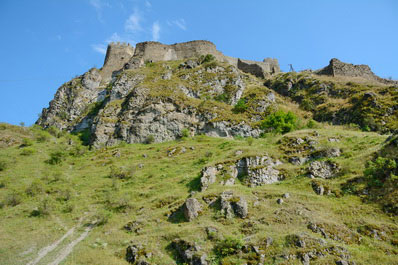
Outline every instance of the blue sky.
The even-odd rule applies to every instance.
[[[311,1],[277,0],[272,1],[256,0],[104,0],[0,0],[0,25],[2,39],[0,43],[0,122],[33,124],[37,118],[43,107],[47,107],[58,87],[75,76],[82,74],[93,66],[100,68],[103,63],[107,42],[116,41],[135,43],[148,40],[155,40],[169,44],[185,41],[203,39],[213,41],[224,54],[245,59],[260,60],[266,57],[278,58],[282,70],[288,71],[288,64],[292,64],[296,70],[322,68],[332,58],[356,64],[369,64],[375,73],[383,77],[398,79],[398,0],[315,0]]]

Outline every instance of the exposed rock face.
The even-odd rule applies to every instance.
[[[281,164],[281,162],[277,160],[275,161],[270,158],[271,157],[265,156],[256,156],[254,157],[249,157],[243,158],[237,162],[238,174],[243,176],[247,176],[247,181],[250,186],[258,186],[266,184],[270,184],[281,180],[281,177],[279,175],[279,171],[273,167]]]
[[[330,161],[315,161],[310,164],[309,169],[309,176],[312,178],[322,178],[326,179],[334,177],[340,170],[340,168],[337,163]]]
[[[368,65],[355,65],[347,63],[342,62],[336,58],[330,59],[329,65],[315,72],[320,75],[340,76],[355,77],[360,77],[365,79],[372,80],[387,84],[398,84],[398,81],[390,80],[378,77],[373,73]]]
[[[223,185],[233,185],[237,177],[240,176],[244,177],[247,183],[251,186],[256,186],[273,183],[281,180],[283,178],[279,175],[279,171],[273,167],[283,164],[278,160],[274,160],[265,155],[266,156],[261,156],[245,157],[236,161],[235,163],[229,164],[218,164],[215,166],[206,167],[202,169],[200,181],[202,191],[206,190],[209,186],[217,181],[218,175],[221,179],[220,183]]]
[[[206,254],[202,252],[200,247],[194,243],[188,242],[184,240],[180,239],[174,239],[171,245],[177,252],[181,259],[185,262],[190,265],[208,265],[207,256]]]
[[[185,202],[182,207],[183,214],[187,221],[191,221],[196,218],[201,210],[201,206],[199,202],[194,198],[188,198]]]
[[[126,252],[126,261],[132,264],[141,265],[148,265],[151,263],[149,263],[145,260],[145,256],[146,252],[143,246],[134,244],[127,247]]]
[[[215,166],[210,166],[202,169],[200,181],[201,185],[201,191],[205,191],[209,186],[210,185],[216,182],[216,176],[218,172],[218,171]]]
[[[241,196],[234,196],[233,192],[231,191],[224,191],[220,196],[221,210],[222,214],[227,218],[231,218],[235,216],[242,218],[246,218],[248,214],[248,210],[247,201]]]
[[[258,119],[235,121],[231,122],[231,118],[224,119],[219,116],[231,110],[224,106],[204,106],[186,99],[208,100],[209,96],[214,100],[232,105],[238,102],[246,88],[244,80],[249,78],[238,70],[238,59],[224,56],[213,43],[206,41],[192,41],[190,42],[167,45],[156,42],[145,42],[137,44],[135,49],[127,44],[113,43],[109,45],[103,67],[99,70],[94,68],[60,87],[47,109],[43,109],[42,115],[36,123],[44,127],[56,126],[60,129],[75,132],[86,131],[91,134],[90,143],[95,146],[113,145],[121,141],[131,142],[144,142],[150,137],[159,142],[177,139],[182,129],[188,129],[193,133],[203,133],[210,136],[231,137],[238,135],[245,137],[258,137],[261,131],[248,124],[257,121],[269,106],[276,102],[271,92],[266,100],[259,96],[258,110],[253,111],[260,113]],[[259,68],[262,76],[279,72],[278,62],[273,59],[267,59],[263,62],[247,61],[250,66],[241,67],[243,71],[259,76]],[[174,69],[164,63],[164,69],[149,80],[147,71],[141,69],[148,62],[170,61],[171,60],[187,60],[180,68]],[[217,62],[215,66],[198,67],[202,63],[197,57],[212,54]],[[166,84],[161,82],[155,85],[160,80],[171,82]]]

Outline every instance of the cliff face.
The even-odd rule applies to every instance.
[[[236,136],[258,136],[260,132],[255,123],[264,116],[275,102],[275,98],[269,90],[261,85],[261,81],[245,73],[249,73],[261,78],[279,72],[277,61],[268,59],[264,62],[244,61],[223,55],[212,42],[205,41],[193,41],[189,42],[167,45],[156,42],[140,42],[135,48],[124,44],[109,44],[104,64],[100,70],[94,68],[83,75],[66,83],[59,88],[49,107],[44,109],[37,123],[44,127],[54,126],[64,130],[75,132],[84,132],[90,136],[90,143],[96,146],[114,144],[121,141],[134,142],[144,142],[150,139],[159,142],[178,138],[183,130],[189,130],[191,134],[201,133],[213,136],[229,137]],[[233,107],[246,93],[250,92],[249,85],[262,87],[256,99],[251,102],[254,116],[244,115],[234,111]],[[204,59],[209,54],[213,56]]]

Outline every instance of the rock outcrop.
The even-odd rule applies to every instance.
[[[221,163],[214,166],[209,166],[202,169],[200,181],[202,191],[206,190],[211,184],[215,183],[219,179],[221,185],[233,185],[238,176],[242,177],[245,183],[251,186],[258,186],[266,184],[271,184],[280,181],[282,178],[279,171],[274,168],[282,163],[278,160],[274,160],[265,154],[264,156],[255,156],[242,158],[232,163]]]
[[[113,43],[109,45],[104,65],[101,69],[92,69],[83,75],[75,78],[60,87],[48,108],[44,109],[41,116],[36,123],[46,128],[54,126],[60,129],[78,133],[83,132],[87,135],[88,143],[95,146],[114,145],[121,141],[132,142],[146,142],[150,138],[157,142],[177,139],[183,129],[189,129],[193,135],[201,133],[218,137],[249,136],[256,137],[260,136],[260,130],[252,126],[271,105],[276,104],[272,93],[267,93],[267,97],[257,97],[262,102],[254,103],[252,107],[257,114],[255,119],[242,120],[236,113],[231,113],[238,119],[231,119],[228,113],[232,112],[228,105],[209,104],[207,99],[234,105],[240,100],[246,88],[246,79],[253,78],[243,74],[237,67],[238,59],[227,57],[217,50],[213,43],[206,41],[194,41],[190,42],[167,45],[155,42],[138,43],[135,49],[129,45]],[[264,75],[277,72],[279,68],[275,60],[267,59],[266,62],[259,62]],[[186,59],[185,63],[180,67],[158,64],[155,70],[151,70],[151,65],[145,66],[146,62],[155,63]],[[212,64],[201,66],[203,59],[199,60],[200,55],[206,58],[208,54],[213,55],[209,60],[216,60]]]
[[[197,217],[198,217],[199,214],[201,210],[201,206],[199,202],[194,198],[188,198],[183,205],[181,209],[183,213],[185,218],[187,221],[191,221]]]
[[[186,263],[184,264],[195,265],[208,265],[207,256],[196,243],[192,243],[181,239],[176,239],[171,243],[171,247],[176,250],[177,253],[180,259]]]
[[[246,218],[248,214],[248,209],[247,202],[244,197],[240,196],[235,196],[232,191],[225,191],[220,195],[221,211],[221,212],[227,219],[236,216],[242,218]]]
[[[321,178],[326,179],[331,178],[336,176],[336,175],[340,170],[340,168],[338,164],[332,161],[326,160],[328,161],[315,161],[310,163],[309,170],[308,168],[310,178]]]

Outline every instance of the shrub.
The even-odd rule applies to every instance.
[[[238,113],[242,113],[246,111],[248,107],[246,103],[246,100],[244,99],[239,99],[237,103],[233,108],[233,112]]]
[[[6,198],[5,196],[4,204],[12,207],[16,206],[22,202],[21,197],[18,193],[14,192],[10,192],[12,193],[7,194]]]
[[[125,168],[126,167],[121,167],[111,166],[110,170],[110,174],[109,176],[110,178],[123,179],[129,179],[133,177],[135,173],[136,169],[135,167]]]
[[[27,156],[34,154],[36,151],[36,149],[29,147],[28,148],[24,148],[21,152],[20,155]]]
[[[39,206],[32,210],[30,214],[31,218],[32,217],[46,216],[50,214],[50,211],[51,207],[49,199],[45,198],[40,202]]]
[[[248,137],[246,138],[248,139],[246,139],[249,146],[251,146],[253,144],[254,140],[254,138],[250,136]]]
[[[226,237],[225,239],[218,242],[215,247],[215,253],[220,256],[227,256],[236,254],[241,250],[244,245],[243,239],[231,237]]]
[[[150,144],[154,143],[155,139],[156,138],[152,135],[148,135],[145,142],[146,144]]]
[[[312,129],[319,128],[319,126],[317,122],[312,119],[310,119],[307,123],[306,127]]]
[[[190,136],[189,130],[185,128],[181,130],[181,136],[182,138],[186,138]]]
[[[55,137],[60,138],[63,134],[63,132],[61,130],[54,126],[52,126],[48,128],[47,131],[50,134]]]
[[[93,220],[94,219],[92,223],[94,223],[98,226],[104,225],[108,222],[112,215],[112,213],[108,211],[104,210],[102,210],[98,212],[93,216]]]
[[[39,131],[36,136],[36,141],[41,143],[44,142],[48,141],[50,138],[51,137],[49,133],[45,131]]]
[[[272,131],[272,132],[284,134],[289,132],[295,129],[296,128],[297,118],[293,113],[289,111],[287,113],[281,110],[280,110],[270,114],[266,119],[265,118],[261,124],[261,128],[265,130]]]
[[[7,163],[5,161],[1,160],[0,161],[0,171],[4,171],[7,167]]]
[[[23,138],[22,141],[22,145],[21,143],[20,147],[28,147],[33,145],[33,141],[29,138]]]
[[[60,164],[65,160],[66,156],[66,154],[62,151],[57,151],[50,153],[50,159],[46,162],[52,165],[55,165]]]
[[[395,178],[394,174],[396,170],[397,166],[395,160],[387,158],[381,157],[382,156],[379,157],[373,161],[369,161],[364,172],[365,177],[366,177],[370,180],[370,184],[373,186],[382,186],[385,181],[390,178]]]
[[[214,61],[215,59],[216,58],[212,55],[210,54],[208,54],[205,56],[202,55],[202,57],[201,55],[199,59],[201,64],[202,64]]]
[[[25,192],[28,196],[32,196],[33,197],[43,192],[44,190],[43,185],[38,181],[34,181],[26,188]]]

